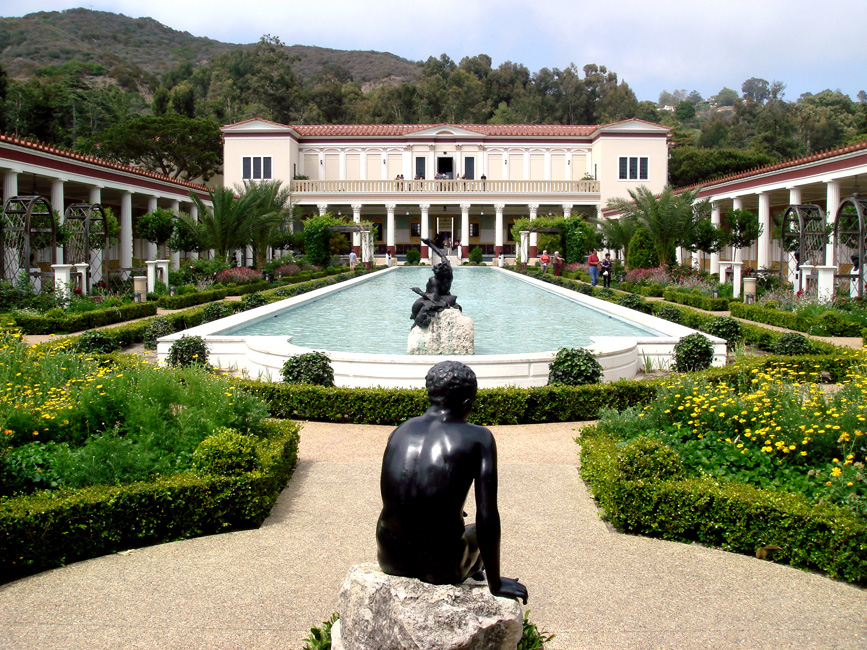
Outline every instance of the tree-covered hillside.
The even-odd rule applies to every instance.
[[[136,138],[170,124],[172,132],[213,137],[217,126],[257,116],[286,124],[323,123],[469,123],[596,124],[636,117],[671,127],[673,142],[669,181],[681,186],[867,137],[867,94],[860,92],[857,101],[838,91],[824,90],[787,100],[783,83],[752,78],[742,83],[740,92],[725,87],[710,99],[686,90],[662,91],[658,102],[638,101],[628,84],[613,71],[595,63],[531,71],[519,62],[505,62],[496,67],[485,53],[454,62],[446,53],[416,64],[387,53],[343,51],[307,46],[288,46],[268,35],[251,45],[232,45],[172,30],[149,18],[133,19],[110,13],[76,9],[0,20],[0,129],[147,167],[160,157],[150,143],[138,143]],[[172,160],[185,158],[186,153],[161,158],[162,169]],[[219,144],[201,143],[211,153]]]

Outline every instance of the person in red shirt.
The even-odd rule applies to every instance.
[[[550,258],[547,252],[547,250],[543,250],[543,252],[540,258],[542,273],[547,273],[548,266],[550,261]]]
[[[591,280],[591,284],[594,288],[597,285],[599,276],[599,265],[600,261],[598,257],[596,249],[592,249],[588,258],[588,268]]]

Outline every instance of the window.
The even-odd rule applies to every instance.
[[[619,180],[648,180],[649,173],[648,170],[649,168],[648,157],[619,157]]]
[[[411,237],[421,237],[421,223],[410,223],[411,231]]]
[[[270,180],[272,177],[272,158],[269,156],[264,157],[258,156],[253,157],[242,157],[242,178],[245,180]]]
[[[469,229],[470,237],[480,237],[480,223],[469,223]]]

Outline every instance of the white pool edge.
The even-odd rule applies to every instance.
[[[393,355],[345,352],[321,349],[331,360],[337,386],[358,387],[419,388],[424,386],[424,378],[431,365],[446,359],[458,360],[470,366],[477,375],[480,388],[508,386],[527,387],[547,385],[549,366],[557,351],[495,355]],[[163,364],[174,341],[184,336],[201,336],[207,341],[210,364],[229,370],[237,371],[253,379],[280,381],[282,365],[289,357],[314,350],[292,344],[283,336],[235,336],[219,334],[228,329],[272,317],[274,313],[370,279],[382,273],[395,272],[397,266],[377,273],[369,274],[185,330],[159,339],[157,346],[158,360]],[[603,368],[605,382],[633,378],[648,365],[653,369],[670,367],[675,344],[684,336],[692,334],[695,330],[533,278],[494,267],[497,271],[635,324],[662,333],[662,337],[619,337],[591,336],[592,344],[586,347],[593,351]],[[706,334],[714,348],[713,366],[723,366],[726,360],[726,341]]]

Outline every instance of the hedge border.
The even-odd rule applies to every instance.
[[[847,321],[823,322],[822,318],[809,318],[792,313],[775,309],[770,309],[757,305],[748,305],[741,303],[732,303],[730,313],[734,316],[752,321],[807,333],[811,333],[815,327],[834,330],[831,336],[840,336],[855,337],[862,336],[864,325],[860,323]]]
[[[18,327],[25,335],[41,335],[57,333],[72,333],[154,315],[158,312],[156,303],[146,302],[144,303],[131,303],[103,309],[97,309],[81,313],[65,314],[59,317],[18,313],[13,314],[14,326]]]
[[[662,296],[666,301],[685,305],[708,311],[730,311],[730,302],[735,302],[735,299],[725,298],[714,298],[692,293],[685,292],[672,289],[667,289],[663,292]]]
[[[762,490],[749,485],[710,478],[693,478],[657,481],[625,480],[615,468],[618,440],[592,426],[582,430],[577,440],[581,447],[581,476],[590,484],[591,492],[603,512],[603,516],[621,531],[683,542],[698,542],[733,552],[754,556],[759,548],[772,544],[781,548],[774,556],[775,560],[796,567],[827,572],[829,576],[864,586],[867,582],[867,522],[861,521],[845,509],[835,506],[815,504],[803,496],[783,491]]]
[[[232,530],[258,527],[265,519],[294,471],[296,463],[300,426],[292,421],[272,421],[264,423],[268,434],[259,444],[262,469],[237,476],[218,476],[189,472],[118,486],[95,486],[73,491],[44,492],[0,501],[0,583],[65,564],[127,549]]]

